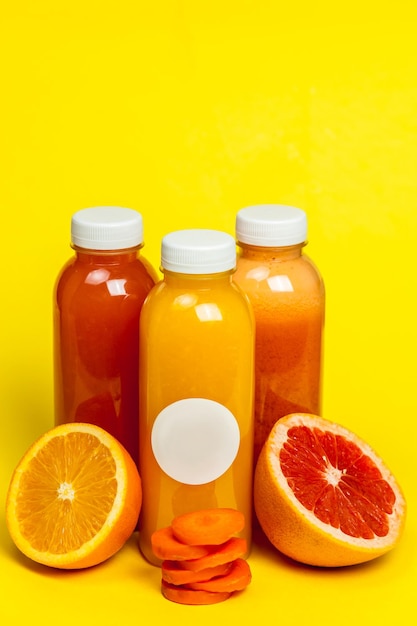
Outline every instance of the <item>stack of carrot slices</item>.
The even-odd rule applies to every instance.
[[[246,540],[236,536],[244,527],[245,521],[244,516],[239,510],[228,508],[217,508],[195,511],[177,516],[168,527],[162,528],[154,532],[151,539],[153,552],[157,558],[162,560],[161,570],[162,574],[161,588],[163,596],[176,603],[193,605],[214,604],[228,599],[233,592],[242,590],[251,582],[251,573],[249,565],[243,557],[247,549]]]

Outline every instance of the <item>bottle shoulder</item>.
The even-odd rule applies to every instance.
[[[119,289],[121,295],[127,295],[131,293],[144,292],[148,293],[158,280],[157,272],[142,256],[125,263],[114,263],[104,264],[93,260],[87,263],[79,260],[75,255],[69,259],[63,266],[56,279],[54,289],[55,296],[58,300],[66,296],[75,296],[78,292],[82,292],[84,298],[88,294],[98,295],[98,293],[113,295]]]
[[[252,309],[248,297],[238,285],[231,281],[221,286],[212,287],[192,281],[177,282],[171,285],[162,280],[152,288],[145,301],[142,312],[144,323],[158,325],[161,319],[166,319],[168,324],[186,323],[205,319],[209,321],[220,321],[244,319],[252,324]]]
[[[232,280],[224,283],[218,283],[211,286],[209,282],[189,281],[171,283],[167,282],[162,279],[155,284],[148,296],[148,302],[153,303],[159,306],[164,306],[170,302],[175,302],[180,298],[190,295],[202,302],[207,301],[230,302],[234,302],[245,305],[247,299],[246,295],[239,285]]]
[[[247,258],[243,256],[239,256],[234,279],[246,293],[262,292],[280,294],[313,293],[324,296],[324,282],[320,272],[315,264],[308,255],[304,254],[297,257],[284,259],[266,255],[260,255],[256,257]]]

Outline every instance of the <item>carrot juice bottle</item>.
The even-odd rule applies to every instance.
[[[325,295],[323,281],[316,267],[303,252],[307,235],[307,220],[305,212],[295,207],[276,205],[259,205],[241,209],[236,215],[236,235],[239,248],[237,270],[233,279],[247,294],[252,304],[256,322],[255,374],[255,414],[254,459],[255,464],[261,448],[273,425],[280,417],[293,412],[321,413],[322,345],[325,307]]]
[[[56,424],[74,421],[94,423],[104,428],[118,439],[138,463],[137,441],[138,437],[138,358],[139,315],[145,297],[158,279],[156,272],[139,252],[143,244],[142,216],[134,210],[115,207],[94,207],[79,211],[71,217],[71,244],[75,254],[62,269],[55,286],[54,295],[54,366],[55,420]]]
[[[253,434],[254,348],[254,323],[252,310],[247,298],[232,280],[236,262],[236,247],[233,237],[223,232],[201,229],[171,232],[162,239],[162,262],[163,280],[152,289],[143,306],[140,323],[140,444],[139,465],[143,487],[143,499],[139,529],[139,544],[142,552],[150,563],[159,564],[152,552],[150,541],[153,531],[171,524],[172,519],[181,513],[208,508],[225,507],[238,509],[245,515],[246,525],[242,534],[250,547],[251,533]]]

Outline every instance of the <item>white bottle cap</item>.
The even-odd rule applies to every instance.
[[[71,243],[78,247],[93,250],[116,250],[132,248],[143,244],[143,222],[141,214],[132,209],[110,206],[102,206],[83,209],[77,212],[72,216],[71,225]]]
[[[226,271],[236,268],[236,245],[232,236],[221,231],[202,229],[189,229],[170,233],[163,237],[161,248],[161,261],[162,269],[185,274],[212,274]]]
[[[287,246],[304,243],[307,237],[307,218],[305,212],[299,208],[283,205],[266,204],[250,206],[239,210],[236,217],[236,237],[238,242],[245,243],[256,246],[267,247],[276,247]]]

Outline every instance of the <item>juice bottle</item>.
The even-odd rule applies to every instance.
[[[138,400],[139,316],[144,299],[159,277],[139,251],[143,244],[142,216],[134,210],[115,207],[94,207],[79,211],[71,217],[71,244],[76,254],[65,264],[58,277],[54,291],[54,383],[56,424],[74,421],[94,423],[104,428],[118,439],[138,463]]]
[[[293,412],[321,413],[322,346],[325,308],[325,296],[323,280],[314,264],[303,252],[307,236],[307,218],[305,212],[295,207],[276,205],[258,205],[241,209],[236,215],[236,235],[239,248],[237,270],[233,279],[247,294],[252,304],[256,321],[255,384],[255,427],[254,462],[256,463],[260,450],[273,425],[280,417]]]
[[[153,530],[169,525],[176,515],[198,509],[222,507],[237,508],[245,514],[246,526],[242,534],[250,547],[251,536],[254,366],[254,323],[252,310],[247,298],[232,280],[236,262],[236,247],[233,237],[223,232],[201,229],[192,229],[168,234],[162,239],[162,262],[163,280],[152,289],[143,306],[140,323],[140,469],[143,485],[143,500],[139,529],[140,550],[151,563],[160,564],[152,553],[150,539]]]

